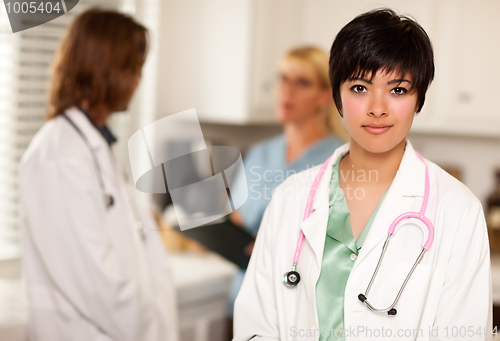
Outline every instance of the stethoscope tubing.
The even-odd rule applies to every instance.
[[[106,209],[110,209],[114,205],[115,201],[112,195],[107,193],[106,191],[102,174],[97,157],[93,148],[89,140],[75,122],[69,118],[69,116],[65,113],[61,114],[77,132],[81,137],[84,141],[90,151],[91,152],[99,184],[105,201]],[[136,201],[129,197],[128,199],[131,205],[132,216],[136,222],[139,222],[139,210]],[[146,241],[146,235],[143,228],[139,228],[141,240]],[[116,159],[112,153],[111,154],[115,163],[116,169],[118,169],[118,163]],[[124,173],[124,177],[127,177],[126,173]],[[128,196],[130,194],[124,193]]]
[[[303,221],[309,217],[311,209],[312,204],[316,193],[317,187],[322,176],[327,167],[332,156],[330,156],[323,164],[317,174],[314,180],[312,187],[311,187],[304,214]],[[304,235],[301,229],[300,231],[299,237],[294,255],[293,263],[296,265],[298,262],[300,255],[304,238]]]
[[[63,113],[62,115],[70,125],[74,128],[84,141],[88,148],[91,152],[95,169],[96,169],[96,174],[98,179],[99,185],[103,194],[106,207],[109,208],[114,205],[114,200],[113,196],[107,193],[105,189],[104,181],[102,175],[101,169],[94,150],[91,145],[89,140],[73,120],[71,120],[67,114]]]
[[[297,285],[300,281],[300,274],[296,270],[296,268],[300,255],[304,238],[303,230],[300,230],[299,236],[294,255],[292,267],[292,271],[286,272],[283,276],[283,283],[288,287],[293,287]],[[322,165],[313,182],[306,205],[306,207],[303,218],[303,221],[307,219],[311,212],[311,207],[316,193],[317,187],[322,176],[327,167],[332,156],[330,156]]]

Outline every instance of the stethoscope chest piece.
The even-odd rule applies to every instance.
[[[289,287],[295,287],[300,281],[300,276],[298,272],[294,271],[290,271],[286,273],[285,273],[283,277],[283,281],[286,286]]]

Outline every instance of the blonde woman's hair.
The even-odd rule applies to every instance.
[[[292,49],[284,55],[283,60],[290,58],[295,58],[308,63],[316,70],[320,84],[323,89],[327,89],[331,91],[329,76],[329,59],[324,50],[314,46],[303,46]],[[323,121],[326,128],[338,137],[346,141],[350,138],[343,126],[340,115],[333,101],[333,96],[323,115]]]

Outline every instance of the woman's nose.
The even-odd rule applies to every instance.
[[[294,87],[295,86],[288,81],[284,81],[279,85],[281,94],[286,97],[290,97],[293,96],[295,90]]]
[[[376,94],[372,96],[372,100],[370,104],[369,112],[367,113],[371,116],[378,117],[384,116],[382,115],[387,115],[387,106],[384,99],[382,95],[378,95]]]

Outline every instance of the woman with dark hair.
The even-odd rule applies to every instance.
[[[54,63],[48,120],[36,135],[22,158],[20,170],[20,184],[22,213],[23,261],[26,276],[29,305],[29,339],[58,341],[81,340],[178,340],[178,327],[175,291],[170,275],[167,256],[157,232],[143,232],[157,229],[152,218],[139,209],[130,186],[126,182],[113,151],[114,137],[106,126],[106,119],[115,112],[125,110],[140,80],[141,72],[147,53],[147,30],[128,16],[109,10],[91,9],[75,18],[61,44]]]
[[[265,212],[245,278],[235,304],[235,340],[326,340],[330,338],[352,340],[442,340],[451,339],[484,340],[492,338],[492,306],[489,246],[483,211],[480,202],[465,186],[432,162],[421,157],[406,138],[415,116],[423,107],[426,91],[434,76],[433,50],[428,36],[418,23],[389,9],[381,9],[362,14],[343,27],[333,42],[330,55],[330,81],[334,99],[351,141],[337,149],[324,164],[291,176],[277,188]]]

